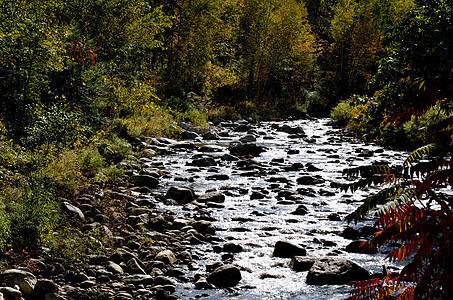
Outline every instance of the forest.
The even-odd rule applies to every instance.
[[[389,261],[410,260],[403,272],[353,284],[352,299],[387,299],[391,294],[403,299],[446,299],[453,294],[452,238],[453,214],[453,163],[451,159],[453,124],[453,39],[452,2],[448,0],[63,0],[0,0],[0,172],[0,270],[22,265],[32,257],[47,252],[66,265],[87,263],[89,256],[115,246],[98,231],[86,233],[59,211],[63,202],[74,200],[81,194],[129,184],[122,162],[135,159],[144,137],[180,138],[186,124],[206,130],[215,119],[261,121],[313,117],[330,117],[333,126],[342,126],[365,140],[396,149],[411,151],[404,164],[396,166],[375,165],[345,170],[344,176],[360,180],[340,187],[352,191],[374,185],[383,186],[382,191],[367,198],[345,220],[353,223],[377,213],[375,237],[365,246],[376,247],[399,240],[402,247],[389,254]],[[114,200],[99,204],[99,210],[106,211]],[[104,244],[94,243],[88,235],[96,235]]]

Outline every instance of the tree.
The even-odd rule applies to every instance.
[[[384,48],[382,43],[382,39],[385,34],[390,31],[394,24],[406,14],[413,6],[413,0],[386,1],[368,0],[364,1],[346,0],[341,0],[335,5],[334,16],[331,22],[332,44],[332,62],[334,66],[336,75],[336,85],[339,89],[339,98],[347,97],[353,93],[364,93],[367,84],[377,69],[377,63],[384,55]]]
[[[307,13],[303,3],[292,0],[275,0],[271,1],[253,0],[244,0],[240,2],[241,8],[237,37],[237,46],[239,59],[241,66],[241,75],[244,80],[247,92],[246,94],[249,100],[257,100],[265,93],[273,92],[277,96],[281,95],[282,91],[281,85],[294,80],[299,84],[306,80],[306,75],[312,64],[311,55],[314,49],[314,39],[307,21]]]

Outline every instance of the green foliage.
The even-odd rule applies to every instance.
[[[241,76],[246,87],[248,100],[253,101],[261,98],[266,93],[278,97],[287,97],[292,93],[298,90],[296,86],[308,81],[308,74],[312,67],[312,59],[310,55],[314,50],[314,39],[307,21],[307,13],[303,3],[291,0],[268,1],[254,0],[245,0],[240,2],[240,12],[239,23],[236,34],[241,67]]]
[[[99,153],[104,157],[105,157],[108,162],[112,162],[116,163],[120,161],[132,153],[132,149],[130,144],[125,140],[119,137],[115,134],[113,134],[107,139],[105,139],[99,144],[98,149]]]
[[[19,183],[19,186],[9,188],[3,191],[0,197],[0,213],[2,216],[2,220],[0,224],[0,245],[3,250],[9,246],[15,249],[36,249],[47,235],[51,234],[57,224],[58,218],[58,206],[56,201],[52,198],[52,194],[39,178],[31,178],[31,180]]]
[[[332,122],[337,125],[344,126],[348,124],[353,118],[354,117],[353,112],[354,108],[350,103],[346,102],[343,101],[338,103],[331,113],[330,117]]]
[[[42,112],[39,112],[35,122],[25,130],[26,134],[24,144],[32,148],[43,144],[64,145],[68,145],[76,143],[81,139],[88,134],[89,129],[82,124],[82,118],[80,112],[69,111],[68,107],[63,105],[55,105]]]
[[[332,54],[328,56],[329,60],[334,68],[335,73],[333,78],[339,91],[338,92],[340,97],[347,97],[353,93],[363,93],[369,80],[372,78],[377,67],[378,62],[383,56],[385,52],[382,43],[382,37],[388,32],[392,31],[393,24],[403,19],[408,12],[414,5],[414,0],[385,1],[377,0],[358,1],[350,0],[343,0],[337,2],[334,9],[334,16],[331,21],[331,32],[333,42],[331,46],[332,50]]]
[[[125,174],[124,169],[120,166],[116,165],[112,165],[102,169],[100,173],[98,173],[98,177],[100,181],[110,184],[119,184],[123,182],[123,179]]]

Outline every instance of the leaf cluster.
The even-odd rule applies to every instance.
[[[453,225],[453,194],[442,191],[446,188],[451,190],[453,183],[453,164],[450,154],[441,145],[431,144],[422,147],[412,152],[400,167],[393,168],[386,166],[366,166],[345,170],[344,175],[351,177],[360,177],[360,181],[340,186],[345,190],[349,189],[353,191],[371,185],[390,185],[374,195],[367,197],[357,209],[346,217],[347,222],[360,220],[370,215],[377,216],[375,223],[376,232],[374,238],[363,244],[364,247],[376,248],[391,242],[399,242],[401,246],[387,255],[387,259],[392,262],[408,262],[399,274],[388,274],[384,272],[383,277],[360,282],[352,282],[353,287],[351,299],[382,299],[392,295],[398,295],[399,299],[446,298],[452,291],[452,256],[451,252],[452,242],[451,229]]]

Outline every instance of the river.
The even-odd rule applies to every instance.
[[[348,224],[341,220],[360,204],[360,200],[377,190],[373,188],[355,193],[338,191],[332,183],[347,182],[341,172],[346,168],[375,163],[397,164],[403,161],[407,153],[385,149],[374,144],[365,143],[342,129],[330,126],[328,119],[309,119],[280,122],[264,122],[243,126],[243,130],[233,130],[233,124],[226,122],[218,127],[219,139],[212,140],[194,139],[198,149],[181,151],[176,154],[157,156],[153,163],[162,165],[170,176],[163,177],[163,190],[173,185],[190,187],[200,194],[210,190],[220,190],[226,197],[224,203],[218,207],[208,207],[209,212],[217,229],[214,243],[205,243],[192,246],[192,253],[201,268],[187,272],[193,276],[197,273],[206,273],[204,266],[209,262],[222,260],[222,253],[215,252],[215,247],[230,242],[241,246],[244,251],[224,257],[241,269],[242,279],[234,289],[195,290],[193,282],[178,283],[175,295],[182,299],[342,299],[348,296],[349,287],[345,285],[333,285],[315,286],[304,283],[307,272],[294,272],[288,265],[290,259],[272,257],[275,243],[280,240],[289,240],[306,248],[308,256],[321,257],[327,255],[335,255],[353,261],[371,272],[380,272],[384,263],[385,253],[369,254],[348,253],[343,249],[352,241],[339,235],[348,225],[359,229],[373,224],[371,220],[356,224]],[[266,150],[249,160],[231,161],[225,158],[229,146],[244,137]],[[195,213],[188,207],[161,204],[160,209],[173,211],[177,217],[193,217]],[[211,166],[193,166],[193,160],[210,157],[216,162]],[[297,180],[301,175],[319,179],[319,183],[309,184],[299,184]],[[309,214],[301,215],[292,214],[300,204],[305,205]],[[295,130],[294,135],[284,128],[303,129],[304,134]],[[223,180],[208,180],[220,174],[226,175]],[[392,265],[396,270],[402,266]]]

